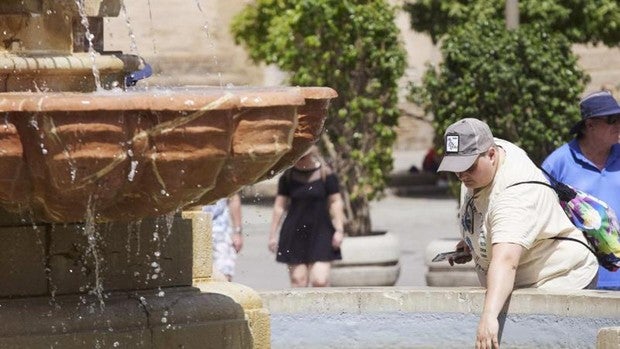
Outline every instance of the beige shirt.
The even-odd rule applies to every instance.
[[[462,187],[466,192],[460,214],[461,220],[461,231],[463,238],[473,252],[477,270],[484,285],[492,254],[491,245],[498,243],[512,243],[520,245],[524,248],[516,273],[515,288],[536,287],[551,289],[581,289],[588,286],[598,271],[598,263],[594,255],[582,245],[574,241],[554,240],[549,238],[556,236],[570,237],[586,242],[581,232],[573,226],[561,207],[557,196],[551,188],[538,184],[523,184],[508,188],[512,184],[525,181],[547,181],[543,174],[534,164],[523,150],[513,144],[496,138],[496,144],[503,149],[505,153],[492,183],[486,187],[475,191]]]

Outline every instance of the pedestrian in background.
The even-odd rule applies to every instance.
[[[477,330],[475,347],[479,349],[499,348],[505,317],[505,306],[514,288],[536,288],[556,290],[576,290],[595,286],[598,267],[597,259],[588,249],[573,241],[557,240],[553,237],[569,237],[587,243],[585,237],[571,222],[564,212],[554,190],[543,185],[513,185],[522,182],[547,180],[542,173],[522,149],[507,141],[494,138],[487,124],[477,119],[469,118],[455,122],[448,127],[444,138],[445,154],[438,171],[454,172],[462,184],[461,190],[465,191],[463,203],[460,210],[462,240],[457,244],[456,249],[468,252],[467,256],[449,260],[450,264],[467,262],[474,258],[475,268],[481,283],[486,289],[484,305]]]
[[[202,211],[211,213],[212,217],[213,261],[214,273],[221,273],[230,282],[234,275],[237,254],[242,249],[243,243],[241,209],[241,202],[239,194],[236,193],[228,198],[223,198],[210,205],[203,206]]]
[[[269,250],[276,254],[276,261],[288,264],[289,275],[291,287],[328,287],[332,261],[341,259],[340,246],[344,235],[343,226],[344,222],[343,201],[340,194],[337,176],[321,157],[317,147],[313,146],[289,169],[284,172],[279,179],[277,195],[275,199],[268,245]]]
[[[616,214],[620,213],[620,145],[618,141],[620,134],[620,105],[609,91],[600,91],[584,97],[580,102],[581,120],[572,127],[570,133],[576,135],[574,139],[558,148],[544,160],[542,167],[556,179],[605,201]],[[599,266],[597,289],[605,289],[620,290],[620,272],[611,272]]]

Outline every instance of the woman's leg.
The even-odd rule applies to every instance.
[[[307,265],[303,264],[289,264],[288,266],[290,282],[292,287],[308,287],[308,269]]]
[[[330,285],[330,280],[331,262],[316,262],[309,265],[310,270],[309,275],[310,273],[310,282],[311,286],[316,287],[326,287]]]

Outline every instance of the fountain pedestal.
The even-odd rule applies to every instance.
[[[209,253],[209,245],[199,245],[200,239],[194,243],[194,236],[201,236],[203,242],[210,237],[209,230],[195,230],[209,217],[201,217],[196,213],[193,220],[183,218],[178,215],[144,220],[138,224],[130,225],[115,223],[95,225],[77,224],[62,226],[40,225],[1,229],[0,234],[5,240],[0,260],[0,348],[83,348],[106,347],[155,348],[265,348],[254,343],[243,305],[223,292],[204,291],[192,285],[193,277],[205,270],[208,254],[198,255],[195,264],[192,252],[203,249]],[[90,229],[97,234],[97,246],[92,245]],[[257,316],[255,322],[266,320]]]

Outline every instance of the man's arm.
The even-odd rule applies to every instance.
[[[519,245],[511,243],[498,243],[492,245],[492,256],[487,276],[487,288],[484,306],[477,332],[476,343],[476,349],[486,349],[499,348],[498,336],[499,328],[498,316],[514,287],[516,272],[521,255],[523,251],[523,247]]]

